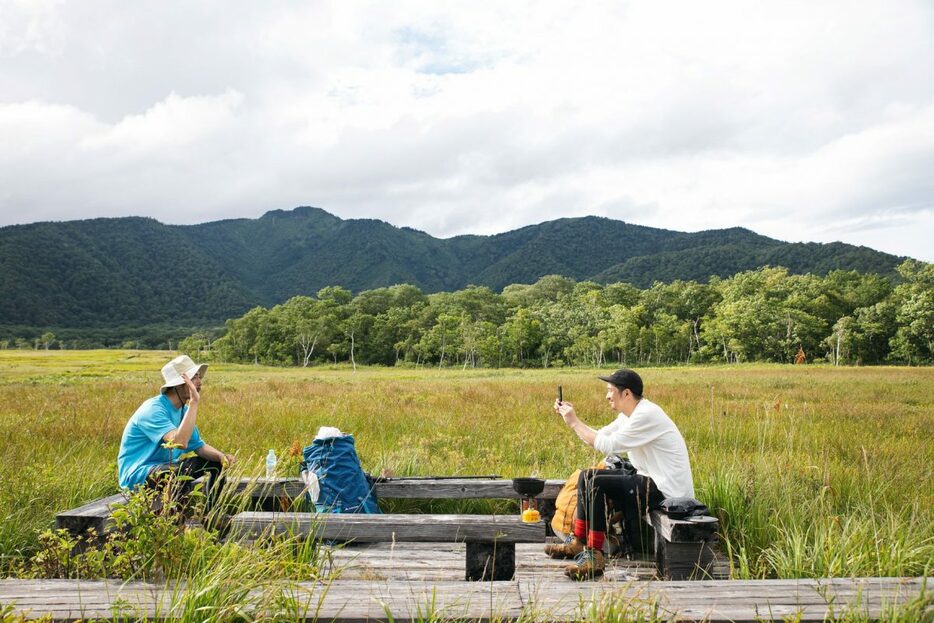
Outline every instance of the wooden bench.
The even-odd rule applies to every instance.
[[[719,522],[715,520],[702,522],[672,519],[660,511],[655,510],[649,513],[649,520],[654,530],[654,544],[656,567],[662,579],[675,580],[714,579],[714,568],[719,552]]]
[[[653,553],[660,578],[671,580],[708,579],[717,574],[714,569],[719,550],[719,523],[715,521],[701,523],[672,519],[660,511],[651,511],[647,523],[654,532],[649,554]],[[392,479],[374,484],[377,498],[384,499],[517,499],[511,479]],[[272,480],[260,479],[252,481],[243,481],[238,485],[241,491],[248,491],[256,507],[271,511],[283,509],[283,500],[293,500],[304,492],[304,485],[300,479],[284,479]],[[546,531],[550,534],[550,521],[554,514],[554,501],[566,481],[553,479],[546,481],[544,490],[537,497]]]
[[[103,536],[112,529],[113,522],[111,518],[111,512],[113,508],[126,502],[126,497],[122,494],[116,494],[90,502],[77,508],[65,511],[57,514],[55,523],[56,529],[65,529],[76,535],[81,535],[93,529],[99,537]]]
[[[377,515],[283,512],[259,512],[241,512],[232,519],[228,538],[236,540],[252,540],[279,534],[330,541],[364,543],[395,542],[462,542],[466,544],[465,580],[512,580],[515,573],[515,543],[543,543],[545,539],[545,522],[525,523],[517,515],[401,514],[381,514]]]
[[[378,499],[516,499],[520,497],[513,488],[511,479],[449,478],[407,478],[402,477],[376,481],[374,491]],[[282,510],[283,501],[296,499],[305,492],[304,483],[299,479],[241,479],[236,485],[236,492],[249,495],[255,508],[270,511]],[[554,501],[564,484],[565,480],[547,479],[543,491],[536,498],[545,508],[545,515],[550,506],[553,517]]]
[[[515,499],[519,497],[512,487],[512,479],[486,479],[456,478],[435,479],[413,478],[395,478],[375,483],[374,490],[378,499]],[[242,478],[234,484],[234,494],[248,495],[250,499],[249,507],[266,511],[278,511],[289,510],[293,501],[303,495],[305,488],[303,481],[296,478]],[[122,493],[96,500],[77,508],[61,512],[56,515],[56,528],[68,530],[76,534],[80,534],[92,528],[100,535],[106,534],[112,527],[111,514],[112,507],[123,503],[126,499]],[[564,480],[547,480],[543,492],[536,498],[539,502],[543,520],[547,525],[554,512],[554,500],[563,485]]]
[[[654,531],[653,544],[655,560],[659,576],[665,579],[696,579],[709,578],[719,549],[719,522],[699,523],[669,519],[662,512],[654,511],[649,515],[649,523]],[[378,499],[518,499],[510,479],[437,479],[397,478],[375,483],[374,488]],[[251,479],[245,478],[235,483],[235,492],[250,496],[250,507],[268,511],[289,510],[292,502],[304,493],[304,483],[299,479]],[[110,528],[110,508],[124,500],[121,494],[95,501],[78,508],[60,513],[56,518],[56,528],[66,528],[78,534],[92,527],[102,536]],[[564,480],[547,480],[543,492],[537,496],[545,529],[549,529],[554,510],[554,500],[564,484]]]

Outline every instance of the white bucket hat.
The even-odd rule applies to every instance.
[[[185,355],[180,355],[169,362],[163,367],[161,372],[165,382],[161,390],[186,384],[181,374],[186,374],[191,378],[198,374],[203,378],[206,372],[207,364],[195,364],[189,356]]]

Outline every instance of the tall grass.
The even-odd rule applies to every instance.
[[[934,560],[934,442],[934,368],[839,368],[804,366],[752,365],[645,369],[646,395],[664,408],[678,424],[690,448],[697,495],[720,516],[737,578],[927,574]],[[282,461],[279,474],[296,475],[297,459],[287,456],[290,446],[308,444],[321,424],[354,433],[365,468],[374,474],[386,468],[400,475],[477,474],[565,476],[578,466],[596,463],[600,457],[580,444],[550,409],[558,383],[586,421],[597,427],[613,419],[593,370],[419,370],[323,368],[285,369],[238,365],[213,365],[207,374],[198,425],[205,439],[218,448],[235,451],[246,473],[260,473],[266,450],[274,448]],[[38,531],[50,526],[56,512],[116,491],[115,459],[123,426],[136,407],[162,384],[158,370],[171,353],[125,351],[57,352],[0,351],[0,553],[8,563],[38,550]],[[480,501],[425,503],[398,501],[393,509],[475,512],[506,511],[509,503]]]

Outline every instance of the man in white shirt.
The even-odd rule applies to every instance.
[[[575,564],[566,567],[565,572],[570,578],[583,579],[602,575],[605,565],[602,550],[606,532],[606,498],[612,499],[628,523],[633,521],[668,497],[694,497],[693,482],[686,444],[677,427],[661,408],[642,396],[643,384],[641,377],[631,369],[619,369],[611,375],[598,377],[607,383],[607,399],[610,406],[620,414],[612,423],[596,431],[579,419],[571,403],[556,401],[554,408],[572,430],[586,443],[606,455],[626,452],[637,473],[633,474],[618,470],[583,470],[579,481],[577,515],[574,525],[574,534],[564,544],[549,546],[545,551],[554,557],[575,557]]]

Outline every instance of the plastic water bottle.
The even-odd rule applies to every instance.
[[[313,472],[307,472],[309,473],[307,484],[309,496],[313,504],[317,502],[320,496],[320,484],[317,475]]]
[[[273,449],[270,449],[266,457],[266,478],[271,479],[275,478],[276,474],[277,458],[275,453]]]

